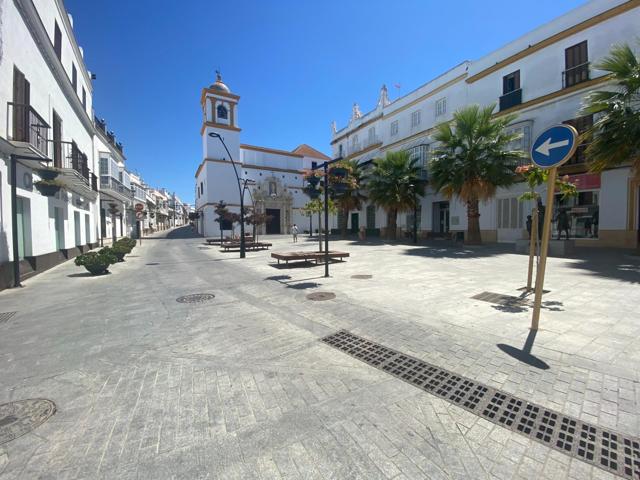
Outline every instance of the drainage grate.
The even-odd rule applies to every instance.
[[[370,275],[362,274],[358,274],[356,275],[352,275],[351,278],[354,279],[370,279],[374,276]]]
[[[526,436],[549,447],[626,478],[640,479],[640,439],[622,435],[545,408],[478,382],[464,377],[353,334],[344,330],[320,339],[325,343],[356,358],[469,411],[494,423]]]
[[[307,294],[306,298],[313,301],[322,301],[334,299],[336,296],[334,293],[330,292],[313,292],[315,293]]]
[[[490,292],[483,292],[473,296],[470,298],[501,305],[506,306],[528,306],[529,302],[525,298],[521,297],[506,295]]]
[[[1,312],[0,315],[0,324],[6,323],[6,322],[14,316],[17,312]]]
[[[192,294],[184,296],[179,297],[175,300],[179,303],[203,303],[213,299],[216,296],[213,294],[206,293],[202,294]]]
[[[52,401],[45,399],[27,399],[8,403],[0,405],[0,445],[8,442],[26,434],[38,427],[51,417],[56,411],[56,406]]]

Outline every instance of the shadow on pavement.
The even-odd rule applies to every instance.
[[[572,268],[584,270],[593,275],[601,277],[614,279],[631,283],[640,283],[640,257],[635,252],[625,251],[596,251],[589,249],[573,257],[578,261],[567,265]]]
[[[522,349],[517,348],[506,344],[497,344],[497,347],[505,353],[510,356],[521,362],[539,369],[546,370],[550,368],[548,364],[531,353],[537,332],[537,331],[531,329]]]
[[[107,276],[111,274],[112,273],[108,271],[105,273],[98,275],[91,274],[90,272],[86,271],[86,272],[71,274],[67,275],[68,278],[75,278],[96,277],[102,277]]]
[[[202,238],[202,236],[189,226],[182,226],[184,227],[179,227],[170,231],[165,234],[162,232],[158,233],[154,236],[142,238],[143,242],[146,240],[164,240],[187,239],[191,239]]]

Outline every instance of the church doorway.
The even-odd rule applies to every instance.
[[[280,226],[281,226],[281,209],[274,209],[266,208],[266,215],[271,217],[270,221],[266,225],[266,234],[280,234],[281,230]]]

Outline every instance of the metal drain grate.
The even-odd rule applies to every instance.
[[[213,299],[216,296],[213,294],[203,293],[205,294],[192,294],[184,296],[179,297],[175,300],[179,303],[203,303]]]
[[[352,275],[351,278],[354,279],[370,279],[374,276],[371,275],[363,274],[359,274],[355,275]]]
[[[1,312],[0,315],[0,324],[6,323],[6,322],[14,316],[17,312]]]
[[[471,379],[464,377],[353,334],[344,329],[320,340],[335,348],[492,422],[528,437],[549,447],[626,478],[640,479],[640,440],[607,430],[521,399]]]
[[[333,299],[337,296],[334,293],[330,292],[313,292],[315,293],[307,294],[306,298],[313,301],[324,301]]]
[[[0,445],[8,442],[26,434],[38,427],[52,416],[56,411],[56,407],[54,403],[47,399],[27,399],[8,403],[0,405]]]
[[[530,304],[526,298],[514,296],[500,294],[491,292],[483,292],[473,296],[470,298],[501,305],[506,306],[527,306]]]

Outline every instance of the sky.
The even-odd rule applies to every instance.
[[[84,49],[87,68],[98,76],[94,83],[94,107],[97,117],[106,119],[109,128],[124,145],[128,168],[141,174],[149,185],[167,188],[189,203],[194,202],[194,174],[202,159],[200,95],[202,88],[214,83],[217,68],[232,92],[240,96],[238,115],[242,143],[291,151],[302,142],[330,155],[330,124],[334,119],[340,128],[347,124],[353,103],[358,102],[363,114],[375,107],[381,85],[386,83],[392,100],[411,91],[464,60],[475,60],[581,4],[585,0],[539,0],[532,2],[497,0],[394,0],[152,0],[64,0],[74,19],[74,30],[79,43]]]

